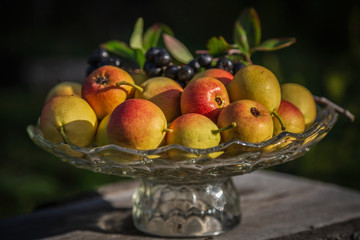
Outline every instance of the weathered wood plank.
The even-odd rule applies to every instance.
[[[319,228],[313,229],[310,231],[305,231],[298,233],[285,236],[271,239],[272,240],[305,240],[303,239],[310,240],[360,240],[360,218],[356,218],[358,219],[350,220],[345,222],[334,224]]]
[[[227,233],[212,238],[218,240],[243,239],[270,239],[274,238],[289,239],[285,236],[302,236],[330,226],[344,227],[360,218],[360,193],[334,185],[317,182],[298,177],[265,171],[258,171],[253,173],[233,178],[235,184],[241,195],[241,200],[243,215],[242,223],[238,227]],[[132,223],[131,214],[131,197],[137,185],[136,181],[114,184],[100,188],[94,196],[88,199],[52,208],[46,209],[27,215],[1,221],[0,226],[1,239],[34,239],[43,238],[55,240],[66,239],[128,239],[132,240],[145,239],[152,240],[161,238],[146,235],[138,231]]]

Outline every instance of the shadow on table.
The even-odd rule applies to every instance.
[[[136,229],[132,220],[132,212],[130,207],[114,207],[111,203],[107,201],[99,194],[95,193],[89,198],[75,202],[65,203],[65,205],[49,206],[44,207],[33,213],[0,221],[0,229],[1,239],[34,239],[55,237],[61,239],[61,235],[68,235],[72,232],[77,232],[77,234],[87,231],[105,234],[116,234],[138,236],[146,237],[146,235]]]

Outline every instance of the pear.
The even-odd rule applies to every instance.
[[[180,105],[182,114],[191,113],[198,113],[203,115],[211,119],[215,124],[218,116],[224,107],[228,105],[230,102],[228,93],[223,83],[216,79],[211,77],[201,77],[189,82],[184,89],[183,93],[181,95]]]
[[[142,83],[140,85],[132,84],[128,82],[119,82],[117,86],[126,85],[132,85],[135,89],[135,93],[134,98],[145,99],[150,101],[156,105],[162,110],[165,115],[167,122],[171,122],[177,117],[181,115],[180,104],[180,95],[183,91],[183,88],[175,81],[169,78],[165,77],[154,77],[146,80]]]
[[[120,146],[135,149],[145,150],[148,149],[155,149],[161,144],[165,136],[167,129],[167,122],[164,114],[158,106],[148,100],[142,99],[133,99],[129,99],[118,105],[110,115],[106,130],[109,143],[116,144]]]
[[[313,96],[311,92],[305,87],[299,84],[295,83],[286,83],[281,85],[281,98],[284,100],[288,101],[294,105],[300,110],[304,117],[305,121],[305,128],[309,128],[313,123],[315,120],[317,112],[316,109],[316,104]]]
[[[46,102],[52,98],[57,96],[68,95],[72,95],[76,96],[81,97],[81,90],[82,86],[80,83],[76,82],[61,82],[57,84],[52,88],[51,88],[47,95],[45,99],[45,103]]]
[[[286,127],[286,131],[294,133],[302,133],[305,129],[305,122],[304,117],[300,110],[294,105],[291,103],[285,100],[281,100],[281,103],[279,107],[277,112],[284,122],[284,123]],[[273,115],[274,131],[274,137],[283,131],[281,127],[281,125],[278,119],[274,116]]]
[[[149,100],[155,104],[163,111],[168,122],[172,121],[177,117],[181,115],[180,104],[180,95],[182,91],[183,93],[183,88],[175,81],[169,78],[165,77],[155,77],[147,80],[143,82],[140,86],[144,91],[135,91],[135,98],[140,98]]]
[[[261,104],[271,113],[277,110],[280,104],[281,98],[281,94],[280,85],[277,78],[271,71],[264,67],[257,65],[248,65],[239,70],[235,75],[232,81],[227,85],[227,89],[230,97],[231,102],[238,100],[247,99],[252,100]]]
[[[131,72],[129,72],[134,81],[135,84],[138,85],[142,84],[142,83],[148,79],[148,78],[145,73],[143,73],[140,69],[140,71],[137,69]]]
[[[166,135],[166,145],[175,144],[179,144],[190,148],[194,148],[203,149],[217,146],[220,142],[221,138],[220,132],[229,129],[227,128],[235,127],[231,124],[223,129],[219,129],[215,123],[204,115],[196,113],[188,113],[181,116],[177,118],[171,123],[169,127],[170,131]],[[170,158],[177,160],[182,160],[194,158],[199,156],[193,153],[183,151],[176,149],[171,149],[168,153]],[[215,158],[223,152],[210,153],[209,157]]]
[[[74,144],[81,147],[90,145],[92,142],[97,129],[98,124],[96,114],[87,102],[82,98],[75,96],[58,96],[49,100],[44,106],[41,113],[39,126],[43,134],[45,139],[55,143],[60,143],[65,141],[69,141]]]
[[[219,128],[225,127],[233,122],[237,123],[235,127],[226,131],[221,132],[222,141],[225,142],[229,141],[233,139],[237,139],[243,141],[253,143],[259,143],[266,140],[270,139],[273,135],[273,121],[271,116],[267,109],[259,103],[251,100],[244,99],[233,102],[224,108],[220,114],[218,118],[217,124]],[[236,153],[243,150],[242,148],[236,145],[233,145],[227,148],[228,152]]]
[[[211,68],[197,74],[193,77],[191,81],[203,77],[212,77],[218,80],[224,84],[226,87],[232,80],[234,76],[229,72],[223,69],[217,68]]]
[[[113,111],[116,106],[123,102],[127,99],[132,98],[134,93],[134,88],[130,86],[124,85],[120,87],[117,86],[117,83],[121,81],[128,82],[133,84],[134,81],[129,73],[122,69],[118,67],[107,65],[105,65],[94,70],[85,80],[82,85],[82,96],[90,105],[94,110],[98,118],[101,119]]]
[[[99,125],[96,133],[95,142],[97,146],[103,146],[109,144],[108,138],[107,136],[107,132],[106,130],[107,126],[110,116],[110,114],[108,114],[102,119]]]

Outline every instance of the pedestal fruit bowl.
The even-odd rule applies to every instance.
[[[266,141],[256,144],[233,140],[208,149],[197,149],[189,148],[179,145],[171,145],[149,150],[138,150],[130,149],[111,144],[100,147],[79,147],[72,144],[58,143],[53,143],[43,138],[42,133],[38,127],[33,125],[28,126],[27,131],[30,137],[35,144],[63,160],[77,167],[106,174],[131,177],[140,180],[140,185],[133,197],[133,219],[137,228],[147,233],[164,236],[201,236],[216,235],[229,230],[241,222],[240,198],[233,184],[231,177],[242,174],[284,163],[302,156],[315,144],[325,137],[337,121],[338,115],[332,106],[324,105],[318,105],[318,112],[316,121],[310,128],[303,133],[299,134],[284,132]],[[181,161],[174,161],[168,158],[167,154],[170,149],[177,149],[185,152],[194,153],[197,157]],[[242,149],[242,153],[234,155],[225,153],[230,146],[235,146]],[[214,159],[208,157],[208,153],[225,152],[218,157]]]
[[[251,9],[243,12],[234,25],[234,44],[230,44],[222,37],[213,37],[208,42],[206,51],[199,51],[199,56],[195,59],[183,44],[172,36],[164,25],[154,25],[143,34],[143,23],[141,18],[137,21],[129,46],[125,42],[112,41],[102,44],[95,57],[90,57],[87,81],[91,87],[82,87],[82,98],[96,106],[96,115],[99,121],[98,133],[101,128],[101,137],[96,139],[92,144],[84,146],[75,145],[71,139],[66,136],[66,126],[62,126],[58,118],[53,117],[53,122],[45,124],[60,141],[49,141],[40,119],[40,126],[31,125],[27,127],[27,132],[34,143],[44,150],[77,167],[100,173],[129,177],[139,180],[140,185],[133,196],[133,222],[140,231],[159,236],[180,237],[211,236],[220,234],[237,226],[241,220],[240,197],[234,185],[231,177],[284,163],[302,156],[327,135],[337,120],[339,111],[353,117],[343,109],[326,99],[310,95],[306,98],[313,104],[312,113],[316,116],[306,128],[303,117],[301,133],[287,132],[283,122],[276,111],[280,104],[280,86],[275,76],[266,69],[252,64],[250,57],[252,52],[276,50],[291,45],[296,41],[292,38],[284,39],[272,39],[260,43],[260,24],[255,10]],[[201,144],[189,146],[190,141],[163,143],[162,137],[171,135],[171,125],[166,129],[167,123],[174,122],[186,114],[199,114],[217,128],[214,133],[211,129],[208,135],[230,129],[238,135],[221,135],[216,143],[205,147]],[[219,127],[219,116],[237,100],[266,105],[271,97],[273,104],[261,111],[266,112],[269,133],[260,141],[258,137],[242,139],[243,134],[238,131],[248,124],[242,115],[241,121],[231,114],[231,121]],[[132,114],[118,109],[127,109],[123,104],[130,107],[130,100],[133,104],[145,101],[160,114],[161,124],[150,120],[148,116],[144,116],[136,127],[140,128],[145,125],[149,133],[156,131],[158,138],[156,147],[145,148],[146,142],[141,148],[137,141],[146,139],[155,140],[152,134],[131,134],[127,132],[131,123],[137,121],[134,116],[141,115],[146,111],[136,112],[136,108],[131,108]],[[196,100],[192,97],[200,93],[204,95],[205,88],[190,93],[186,86],[195,86],[194,81],[203,82],[201,86],[209,86],[208,81],[202,81],[200,75],[205,73],[206,69],[213,69],[204,79],[209,79],[222,87],[221,96],[210,90],[208,106],[204,106],[204,100]],[[148,92],[150,83],[143,80],[154,77],[161,77],[152,82],[156,84],[166,78],[171,82],[173,94],[158,96],[164,93],[158,87],[157,91]],[[242,74],[246,76],[254,76],[260,84],[252,82],[246,86],[254,85],[259,91],[246,90],[243,94],[239,94],[244,82],[238,77],[243,73],[241,69],[257,69],[258,73]],[[127,74],[128,67],[122,66],[118,60],[109,58],[109,52],[138,62],[138,71]],[[113,94],[106,94],[108,90],[114,92],[120,92],[123,98],[117,103],[105,97]],[[273,134],[273,120],[276,116],[279,122],[280,133]],[[260,108],[251,107],[250,111],[252,119],[261,115]],[[171,98],[172,106],[177,105],[177,110],[164,116]],[[245,132],[261,134],[254,123]],[[163,48],[156,48],[161,33],[167,51]],[[48,106],[47,116],[53,116],[54,108]],[[106,112],[100,102],[111,103]],[[109,77],[109,69],[120,74],[113,74],[114,79]],[[79,128],[85,122],[76,118]],[[123,126],[114,120],[127,122]],[[195,101],[199,107],[191,109]],[[67,112],[57,110],[65,117]],[[72,134],[73,140],[81,136]],[[274,90],[266,91],[269,85]],[[271,84],[264,78],[271,78]],[[92,97],[83,91],[90,91]],[[158,101],[152,99],[156,94]],[[95,120],[93,129],[98,125]],[[136,97],[145,99],[127,99]],[[236,84],[231,83],[236,78]]]

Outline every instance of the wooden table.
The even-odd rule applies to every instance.
[[[219,236],[198,238],[203,239],[229,240],[239,239],[360,239],[360,193],[331,184],[327,184],[289,175],[266,171],[258,171],[253,173],[235,177],[234,182],[241,195],[241,205],[243,213],[242,223],[231,231]],[[101,188],[93,194],[83,199],[53,207],[46,208],[30,214],[0,221],[0,239],[35,239],[44,238],[53,240],[68,239],[82,239],[86,240],[97,239],[127,239],[131,240],[146,239],[162,239],[157,237],[146,235],[138,231],[133,225],[131,215],[131,197],[137,186],[137,182],[129,181],[109,185]]]

